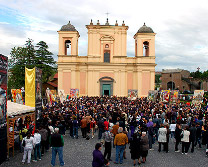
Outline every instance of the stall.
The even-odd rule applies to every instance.
[[[26,106],[21,104],[19,104],[9,101],[7,101],[7,133],[8,143],[7,141],[8,157],[9,155],[9,151],[12,147],[13,153],[13,157],[14,155],[14,146],[15,138],[19,137],[18,129],[16,127],[15,123],[20,117],[24,122],[25,125],[25,122],[35,122],[35,107]]]

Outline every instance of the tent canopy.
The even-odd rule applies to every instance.
[[[7,115],[8,117],[13,116],[19,115],[30,112],[34,112],[35,111],[35,107],[26,106],[21,104],[16,103],[9,101],[7,101]]]

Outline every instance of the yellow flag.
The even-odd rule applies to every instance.
[[[28,106],[35,107],[35,68],[31,69],[29,69],[25,68],[25,105]]]

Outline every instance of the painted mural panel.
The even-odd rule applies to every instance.
[[[22,92],[21,89],[11,89],[12,99],[13,102],[16,103],[20,104],[24,104],[24,102],[22,101],[24,101],[23,98]]]
[[[161,101],[165,102],[169,102],[170,96],[170,90],[162,90],[160,96]]]
[[[64,101],[65,99],[66,101],[66,98],[64,90],[58,90],[58,95],[60,99],[60,102],[63,103]]]
[[[78,97],[79,97],[79,89],[70,89],[70,94],[71,98]]]
[[[202,103],[203,98],[204,94],[204,90],[196,90],[195,89],[193,98],[192,102],[193,104],[197,104]]]
[[[178,99],[179,91],[180,90],[175,90],[171,91],[170,97],[171,95],[170,100],[171,102],[176,103]]]
[[[148,93],[148,99],[154,101],[156,101],[158,95],[158,91],[156,90],[150,90]]]
[[[136,99],[138,96],[138,90],[134,89],[128,89],[128,98],[131,99]]]

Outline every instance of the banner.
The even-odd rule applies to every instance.
[[[204,90],[196,90],[195,89],[193,98],[192,102],[193,104],[197,104],[202,103],[203,98],[204,94]]]
[[[71,98],[78,97],[79,97],[79,89],[70,89],[70,94]]]
[[[0,128],[5,127],[6,127],[7,118],[6,114],[7,116],[7,66],[8,58],[0,54]]]
[[[36,117],[37,121],[40,117],[40,115],[42,111],[42,70],[37,68],[36,69],[36,73],[35,84],[36,88],[35,91],[36,89],[35,93],[36,95],[35,98],[36,98],[35,103]]]
[[[171,102],[176,103],[178,99],[179,91],[180,90],[172,90],[171,93]]]
[[[65,99],[66,101],[66,97],[64,91],[65,90],[58,90],[58,95],[60,99],[60,101],[62,104]]]
[[[22,90],[20,89],[11,89],[12,99],[13,102],[16,103],[20,104],[24,104],[23,95],[22,94]]]
[[[55,102],[56,100],[57,93],[56,90],[50,90],[51,96],[52,101]]]
[[[128,89],[128,98],[132,99],[136,99],[138,95],[138,90],[134,89]]]
[[[148,95],[148,99],[154,101],[155,102],[157,98],[158,94],[158,91],[156,90],[149,90]]]
[[[25,105],[28,106],[35,107],[35,68],[31,69],[29,69],[25,68]]]
[[[169,102],[170,94],[170,90],[161,90],[160,98],[162,102]]]
[[[4,161],[6,160],[7,156],[7,74],[8,62],[8,58],[0,54],[0,164]]]

